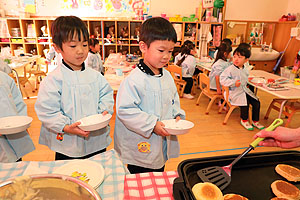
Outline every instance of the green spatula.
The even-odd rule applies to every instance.
[[[233,161],[233,162],[226,166],[221,167],[217,166],[210,167],[198,170],[197,173],[200,178],[203,182],[210,182],[214,184],[220,188],[222,190],[224,189],[230,184],[231,180],[231,171],[234,164],[256,147],[259,143],[260,142],[264,140],[266,138],[256,138],[258,139],[254,140],[246,150],[236,158]],[[281,119],[276,119],[269,127],[264,130],[268,131],[272,131],[279,126],[283,124],[283,120]]]

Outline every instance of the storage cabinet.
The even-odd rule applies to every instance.
[[[87,25],[90,36],[96,38],[100,41],[102,58],[106,58],[111,53],[119,52],[123,54],[136,54],[141,55],[138,43],[139,38],[138,38],[140,27],[143,21],[141,20],[128,20],[130,21],[120,20],[96,19],[83,18],[84,23]],[[0,38],[0,47],[4,47],[9,46],[13,55],[15,55],[15,50],[22,47],[25,53],[31,53],[45,56],[45,49],[49,49],[52,42],[50,28],[54,19],[36,18],[26,18],[22,19],[16,18],[7,18],[6,20],[11,38]],[[204,24],[208,24],[210,33],[215,36],[214,29],[215,26],[221,26],[223,30],[223,23],[203,22],[193,22],[171,21],[178,35],[178,41],[175,46],[175,51],[178,51],[183,42],[188,39],[195,43],[197,48],[199,48],[201,41],[200,29]],[[215,41],[209,43],[208,48],[215,48]]]

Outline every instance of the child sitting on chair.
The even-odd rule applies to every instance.
[[[216,58],[212,66],[212,69],[209,75],[210,81],[210,89],[218,91],[217,92],[217,94],[222,94],[220,83],[220,75],[225,69],[231,65],[231,63],[227,61],[231,57],[230,52],[232,51],[232,47],[229,45],[225,43],[221,43],[221,44],[218,49],[218,54],[217,52]]]
[[[192,78],[194,74],[196,65],[196,60],[194,56],[196,54],[195,45],[190,41],[185,41],[185,42],[181,48],[180,52],[175,58],[175,64],[182,67],[182,79],[186,81],[187,83],[185,87],[183,97],[188,99],[192,99],[195,97],[190,94],[193,84],[193,78]]]
[[[233,64],[224,70],[220,77],[220,84],[229,87],[229,102],[233,105],[240,107],[241,115],[240,113],[241,121],[241,125],[248,130],[254,130],[253,126],[259,129],[264,129],[264,126],[259,123],[260,108],[260,104],[259,100],[251,90],[247,88],[247,84],[249,73],[249,71],[243,66],[248,60],[251,54],[250,50],[246,48],[241,48],[239,47],[234,50],[233,56]],[[249,104],[253,105],[252,106],[252,118],[253,122],[251,126],[248,120],[249,110]]]

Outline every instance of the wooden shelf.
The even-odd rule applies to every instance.
[[[116,52],[123,51],[124,48],[128,49],[128,53],[136,52],[139,46],[138,41],[137,35],[138,29],[143,22],[142,20],[132,20],[109,18],[98,18],[81,18],[87,26],[89,33],[99,40],[102,50],[102,58],[108,57],[108,52]],[[55,18],[41,18],[36,17],[32,18],[5,18],[11,36],[12,34],[12,28],[19,28],[20,32],[21,32],[20,37],[10,37],[8,42],[0,42],[0,47],[5,46],[10,46],[12,54],[14,54],[13,50],[19,47],[23,47],[25,53],[30,50],[35,49],[38,55],[45,56],[43,51],[45,48],[49,48],[52,42],[52,37],[50,32],[50,28]],[[181,34],[178,38],[179,45],[175,45],[177,50],[183,42],[185,38],[190,37],[186,35],[185,25],[190,24],[196,28],[196,33],[193,41],[198,49],[198,34],[201,24],[223,25],[223,23],[208,22],[196,21],[187,22],[177,21],[171,21],[172,24],[179,24],[182,30]],[[109,44],[106,43],[102,44],[102,40],[105,42],[108,32],[108,28],[114,25],[114,29],[112,33],[114,37],[113,43]],[[34,37],[27,37],[28,27],[33,28],[34,32]],[[125,33],[120,30],[125,29],[128,35],[128,37],[124,38],[119,38]],[[45,33],[41,30],[42,26],[46,28],[47,36],[42,35]],[[23,39],[19,42],[12,41],[12,39]],[[120,41],[128,42],[128,44],[119,44]],[[31,27],[27,25],[32,23]],[[25,41],[32,39],[32,41]],[[45,40],[40,42],[39,40]]]

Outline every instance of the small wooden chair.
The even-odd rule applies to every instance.
[[[10,76],[14,79],[16,83],[20,85],[20,90],[23,95],[24,93],[26,97],[29,98],[29,96],[25,88],[26,83],[28,83],[30,86],[32,90],[32,92],[35,92],[35,90],[29,79],[30,79],[32,75],[31,70],[34,63],[32,62],[33,63],[29,63],[24,66],[24,73],[17,72],[17,69],[16,72],[18,73],[11,73]]]
[[[195,74],[197,75],[193,75],[192,79],[193,77],[193,81],[192,94],[195,95],[196,93],[196,91],[199,86],[198,82],[200,75],[201,74]]]
[[[223,122],[223,125],[226,125],[229,118],[231,114],[235,108],[238,108],[238,106],[231,105],[231,103],[229,101],[229,87],[225,86],[222,85],[222,90],[223,96],[225,92],[226,94],[225,99],[223,100],[225,100],[222,104],[219,110],[219,113],[221,113],[223,108],[225,105],[226,104],[229,108],[228,112],[227,113]]]
[[[166,69],[170,72],[173,77],[175,83],[180,97],[183,97],[184,90],[186,85],[187,84],[185,80],[182,79],[182,71],[181,67],[180,67],[176,65],[168,65]],[[179,77],[177,76],[180,75]]]
[[[35,90],[38,90],[38,85],[40,84],[40,80],[41,80],[43,76],[47,76],[48,70],[48,64],[46,63],[46,59],[44,58],[39,58],[36,60],[36,64],[34,65],[33,66],[31,70],[31,74],[33,74],[34,75],[36,80],[35,81]],[[45,69],[42,68],[46,67],[45,68]]]
[[[222,94],[217,94],[217,91],[211,90],[210,87],[210,80],[208,76],[206,74],[202,73],[200,75],[200,81],[199,86],[200,84],[200,89],[202,90],[197,100],[196,105],[200,105],[199,104],[200,99],[203,94],[210,98],[210,101],[207,107],[205,114],[209,114],[209,111],[211,107],[217,98],[218,99],[223,99],[223,98]]]
[[[282,113],[283,114],[288,118],[285,124],[285,127],[288,127],[294,114],[297,112],[300,112],[300,102],[298,101],[287,101],[283,108]],[[264,119],[268,119],[270,113],[272,109],[273,109],[279,112],[282,102],[286,100],[287,99],[273,99],[273,100],[269,106],[265,116]]]

